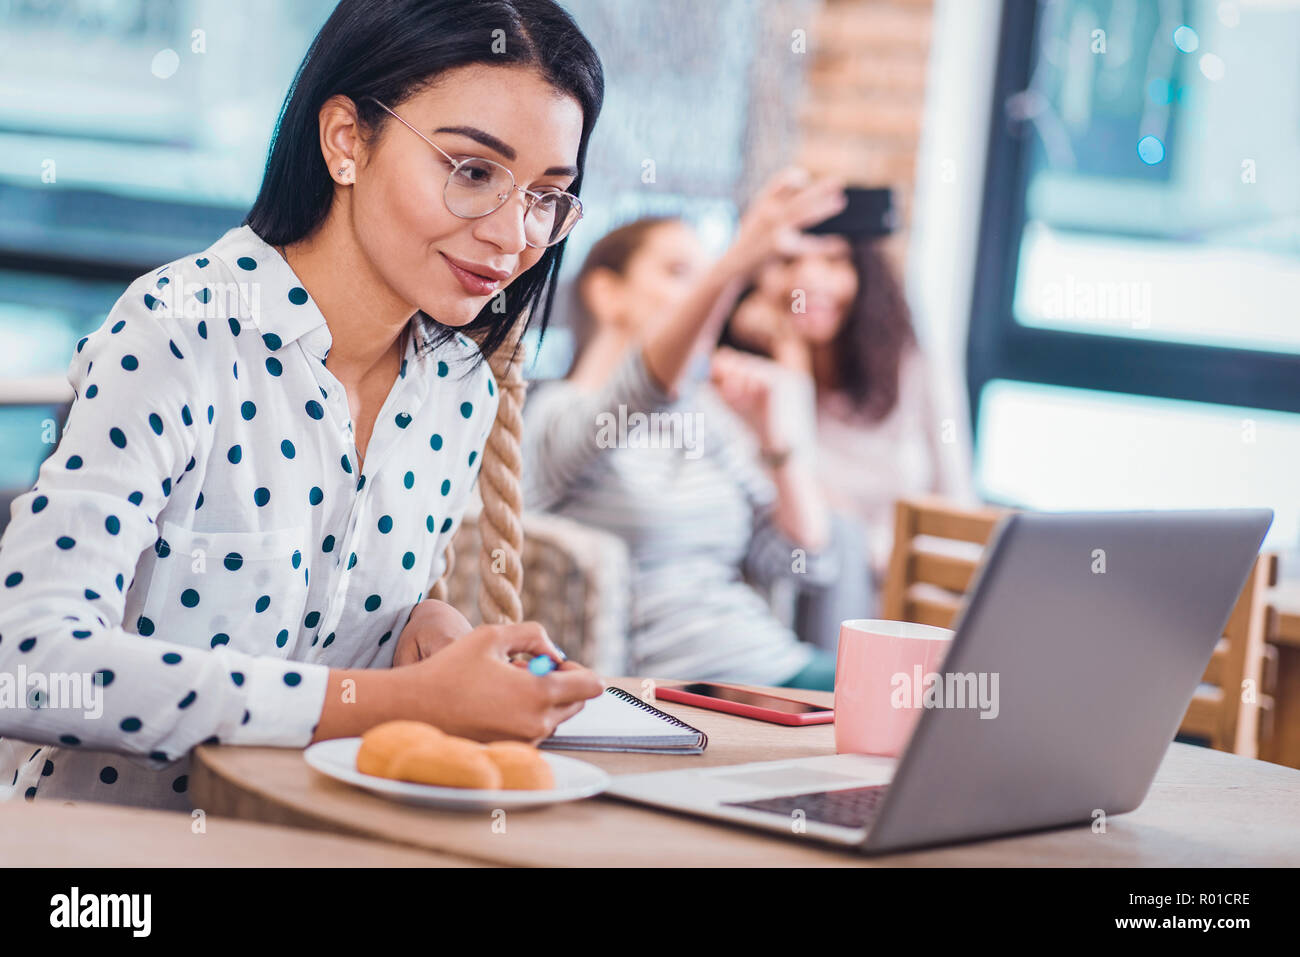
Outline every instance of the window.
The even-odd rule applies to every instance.
[[[1300,64],[1300,2],[1046,0],[1005,4],[976,285],[968,346],[968,371],[975,428],[977,483],[993,501],[1047,508],[1266,505],[1278,511],[1269,547],[1294,546],[1300,527],[1300,497],[1280,480],[1300,472],[1300,185]]]
[[[81,262],[96,271],[129,277],[204,245],[241,220],[258,189],[270,134],[297,64],[334,4],[328,0],[278,0],[273,4],[236,0],[214,8],[197,0],[123,0],[110,4],[88,4],[74,0],[10,0],[0,40],[0,186],[0,204],[9,212],[0,223],[0,250],[8,256]]]
[[[78,0],[7,0],[0,35],[0,248],[0,439],[6,452],[0,488],[31,485],[40,462],[55,447],[58,404],[71,398],[64,378],[78,339],[100,325],[129,281],[162,263],[207,245],[241,221],[256,195],[274,122],[298,62],[335,4],[330,0],[228,0],[216,7],[199,0],[119,0],[110,4]]]

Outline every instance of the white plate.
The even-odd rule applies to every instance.
[[[358,737],[325,740],[304,750],[304,758],[311,767],[332,778],[402,802],[450,809],[469,810],[519,809],[581,799],[602,793],[611,782],[606,772],[584,761],[543,752],[542,756],[553,770],[556,788],[540,790],[505,790],[444,787],[401,781],[365,774],[356,770],[356,756],[362,740]]]

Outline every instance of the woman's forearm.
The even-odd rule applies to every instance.
[[[729,250],[715,263],[667,321],[651,333],[642,345],[644,363],[648,372],[664,390],[674,392],[696,351],[703,343],[716,340],[727,315],[741,292],[748,269],[738,255]]]
[[[402,719],[422,720],[423,710],[417,685],[398,669],[381,668],[371,669],[332,669],[329,673],[327,688],[319,722],[312,738],[313,742],[334,738],[357,736],[373,726],[389,720]]]
[[[773,478],[777,491],[777,499],[772,517],[780,531],[797,545],[813,552],[825,547],[830,537],[830,525],[829,510],[821,493],[815,476],[805,457],[796,452],[789,455],[784,462],[773,469]]]

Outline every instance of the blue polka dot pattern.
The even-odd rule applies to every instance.
[[[104,690],[104,718],[74,735],[48,729],[48,709],[20,709],[12,736],[59,742],[33,761],[30,749],[13,764],[0,747],[0,779],[31,800],[94,798],[188,811],[188,747],[197,742],[301,747],[314,733],[329,667],[388,667],[411,609],[427,592],[470,493],[496,408],[492,375],[470,340],[458,335],[436,342],[429,319],[417,314],[385,401],[363,410],[323,362],[331,345],[328,326],[303,283],[279,254],[246,227],[238,227],[201,254],[178,260],[137,280],[96,331],[76,340],[69,377],[75,397],[56,451],[45,460],[32,491],[15,499],[0,559],[0,582],[10,607],[42,607],[28,632],[0,635],[0,673],[16,666],[92,675]],[[150,755],[149,764],[110,756],[116,750]]]

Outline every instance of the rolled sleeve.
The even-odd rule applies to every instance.
[[[230,675],[240,675],[244,694],[245,712],[236,726],[224,728],[219,734],[220,740],[227,744],[293,747],[304,747],[310,742],[321,715],[328,686],[329,666],[306,662],[291,662],[255,656],[240,656],[246,660],[232,664]]]

